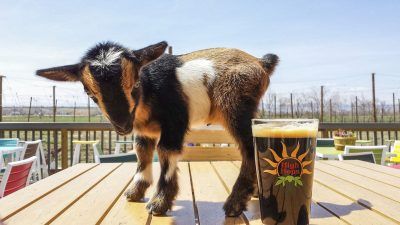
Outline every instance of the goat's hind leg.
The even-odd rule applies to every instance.
[[[131,187],[127,190],[125,194],[128,200],[133,201],[140,201],[144,196],[147,189],[152,183],[153,179],[152,174],[152,166],[153,154],[155,147],[155,140],[150,138],[139,136],[135,136],[135,143],[136,153],[138,157],[138,162],[136,174],[134,176],[133,183]]]
[[[236,140],[239,145],[242,157],[242,162],[239,175],[232,189],[232,192],[227,199],[224,205],[224,208],[226,216],[238,216],[246,209],[247,203],[250,199],[255,189],[256,176],[254,154],[251,126],[251,120],[254,114],[256,102],[252,104],[247,104],[242,107],[237,107],[235,111],[230,114],[231,116],[227,120],[228,124],[227,128]],[[250,100],[246,102],[251,102]]]

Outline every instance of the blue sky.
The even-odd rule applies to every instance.
[[[296,95],[318,89],[320,85],[325,85],[330,94],[339,93],[344,99],[356,95],[370,97],[370,73],[376,72],[378,98],[389,102],[393,91],[400,98],[400,2],[394,0],[376,1],[348,1],[344,0],[326,1],[321,0],[283,1],[215,1],[208,0],[196,1],[80,1],[76,0],[62,1],[39,0],[35,1],[24,1],[2,0],[0,4],[0,74],[6,75],[4,101],[5,105],[28,105],[30,96],[34,96],[34,105],[51,105],[51,86],[56,84],[59,105],[85,104],[86,98],[80,83],[56,83],[33,76],[36,69],[77,62],[86,50],[99,41],[112,40],[131,48],[139,48],[165,39],[173,46],[175,55],[200,49],[214,47],[233,47],[241,49],[259,57],[270,52],[280,55],[281,62],[272,79],[269,91],[283,97],[292,92]]]

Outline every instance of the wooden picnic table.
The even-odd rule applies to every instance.
[[[231,224],[260,224],[258,199],[252,198],[249,203],[248,210],[238,218],[225,218],[222,208],[224,201],[228,195],[239,171],[240,161],[217,161],[213,162],[183,162],[179,163],[180,173],[180,192],[172,211],[169,211],[167,216],[158,217],[149,215],[145,209],[145,202],[127,202],[123,194],[125,190],[131,182],[136,163],[110,164],[78,164],[31,185],[0,200],[0,215],[6,225],[23,224],[139,224]],[[400,170],[359,161],[317,161],[314,179],[312,213],[311,224],[378,224],[387,225],[400,223]],[[154,163],[154,174],[156,178],[159,174],[159,165]],[[150,196],[154,187],[146,193],[146,201]]]

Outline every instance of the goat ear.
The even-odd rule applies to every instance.
[[[158,43],[157,44],[151,45],[141,49],[132,51],[132,52],[138,60],[141,65],[144,65],[156,59],[164,53],[168,45],[168,43],[164,41]]]
[[[80,76],[81,64],[72,64],[74,65],[69,65],[38,70],[36,71],[36,75],[44,77],[51,80],[60,81],[78,81],[80,80]]]

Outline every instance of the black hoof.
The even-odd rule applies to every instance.
[[[146,206],[146,210],[147,209],[149,213],[156,216],[165,215],[168,210],[172,208],[172,202],[169,202],[164,199],[160,197],[156,196],[155,198],[154,196]]]
[[[242,212],[246,210],[247,200],[243,201],[244,200],[240,200],[234,199],[229,197],[225,203],[223,207],[226,216],[229,217],[236,217],[242,214]]]

